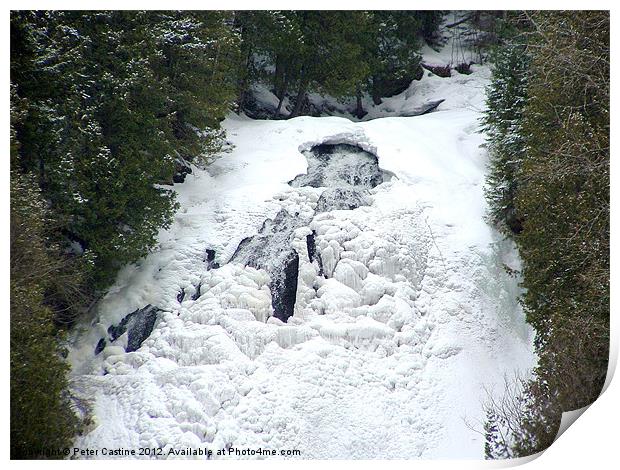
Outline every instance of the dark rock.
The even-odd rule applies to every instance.
[[[187,174],[185,174],[178,172],[173,175],[173,183],[183,183],[185,179],[186,175]]]
[[[215,258],[216,254],[215,250],[210,249],[206,249],[205,258],[204,260],[207,265],[206,268],[208,270],[214,269],[218,269],[220,267],[219,263],[215,262]]]
[[[308,255],[309,261],[312,263],[316,256],[316,245],[315,241],[316,233],[313,231],[311,234],[307,235],[306,239]]]
[[[96,356],[97,355],[104,349],[106,345],[106,341],[105,338],[101,338],[97,344],[94,352]]]
[[[468,75],[472,73],[471,68],[471,63],[466,63],[465,62],[458,64],[455,68],[459,74],[466,74]]]
[[[265,220],[258,234],[242,240],[231,258],[231,262],[236,262],[259,269],[263,269],[269,273],[271,279],[270,286],[274,316],[286,322],[293,313],[296,296],[299,256],[290,246],[292,235],[296,228],[306,225],[310,221],[290,214],[284,208],[272,219]]]
[[[160,309],[151,305],[145,307],[137,310],[126,315],[118,325],[113,325],[108,328],[108,332],[110,341],[114,341],[124,333],[128,331],[128,340],[126,352],[136,351],[141,345],[150,335],[154,327]]]
[[[283,268],[281,276],[273,280],[270,286],[272,297],[272,303],[275,317],[285,322],[293,315],[296,298],[299,264],[299,256],[295,250],[291,250]]]
[[[242,239],[232,256],[230,261],[239,261],[246,265],[252,265],[249,256],[243,256],[251,251],[250,246],[254,241],[255,237],[247,237]],[[239,260],[240,257],[243,260]]]
[[[284,260],[288,255],[289,251],[288,247],[291,241],[294,230],[302,226],[306,225],[309,221],[291,215],[284,208],[278,212],[274,218],[265,220],[258,234],[251,237],[247,237],[241,241],[230,260],[236,262],[259,269],[264,269],[272,275],[276,271],[284,264]]]
[[[196,300],[201,296],[201,283],[199,283],[194,294],[191,297],[191,299],[195,301]]]
[[[185,290],[183,287],[180,292],[177,295],[177,300],[180,304],[184,299],[185,295]]]
[[[445,99],[439,99],[441,100],[436,100],[425,103],[419,107],[409,112],[401,114],[402,117],[412,117],[421,115],[426,114],[436,109],[439,105],[445,101]]]
[[[175,162],[175,172],[173,176],[173,183],[180,183],[184,182],[187,174],[191,174],[192,170],[190,164],[186,160],[181,158],[177,158]]]
[[[319,267],[319,275],[324,276],[321,254],[316,250],[316,233],[313,231],[311,234],[307,235],[307,240],[306,238],[309,260],[312,264],[316,260]]]
[[[447,78],[451,77],[451,66],[449,65],[443,66],[437,65],[421,64],[424,68],[428,70],[432,73],[438,76],[443,78]]]

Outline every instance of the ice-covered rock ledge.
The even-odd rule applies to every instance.
[[[170,229],[159,233],[159,247],[138,265],[125,267],[107,296],[98,304],[96,320],[70,351],[76,393],[94,400],[95,426],[75,444],[86,448],[161,447],[165,451],[187,447],[204,449],[239,448],[300,449],[302,458],[482,458],[484,441],[464,423],[483,419],[481,405],[486,388],[502,382],[504,373],[533,366],[532,337],[516,300],[519,284],[502,267],[520,268],[516,250],[483,221],[486,208],[482,190],[486,160],[477,124],[488,70],[476,68],[470,76],[441,79],[452,86],[438,91],[447,99],[435,113],[409,118],[383,118],[361,123],[334,117],[302,117],[286,121],[258,121],[231,115],[224,124],[235,148],[204,171],[196,171],[176,188],[181,206]],[[356,145],[377,157],[379,169],[396,176],[369,188],[362,205],[316,211],[325,188],[287,184],[309,170],[304,151],[323,143]],[[267,270],[236,262],[233,257],[242,240],[256,235],[282,211],[299,221],[281,246],[297,253],[297,285],[292,316],[285,323],[273,316],[271,276]],[[134,352],[125,352],[123,345],[107,344],[95,355],[98,342],[130,313],[149,305],[159,308],[153,330]]]

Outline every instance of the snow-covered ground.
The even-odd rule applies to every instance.
[[[486,158],[477,121],[484,104],[484,87],[489,77],[488,68],[472,66],[473,73],[444,79],[426,75],[398,97],[387,99],[369,122],[355,122],[341,117],[306,117],[277,121],[259,121],[232,115],[223,123],[235,149],[175,187],[181,207],[171,228],[160,233],[158,248],[138,264],[125,267],[97,310],[97,318],[70,350],[75,393],[92,401],[95,422],[75,445],[86,448],[162,448],[163,458],[189,458],[169,454],[170,449],[251,449],[300,450],[296,458],[483,458],[484,438],[466,425],[466,421],[481,427],[485,389],[495,387],[499,394],[504,374],[529,370],[535,362],[532,345],[533,335],[516,300],[519,283],[503,267],[520,268],[516,248],[486,224],[483,191]],[[377,156],[380,168],[393,177],[368,191],[368,205],[349,210],[314,212],[323,188],[293,187],[287,183],[308,170],[303,152],[320,143],[350,143]],[[294,248],[299,256],[299,273],[294,314],[286,324],[272,316],[269,273],[230,260],[242,239],[258,234],[265,221],[283,210],[300,221],[281,248]],[[109,327],[148,303],[160,309],[152,334],[134,352],[125,352],[126,333],[95,355],[94,350]],[[436,112],[416,117],[383,117],[386,107],[398,112],[427,100],[444,99]],[[313,233],[325,276],[308,252],[307,236]],[[204,254],[213,249],[215,261]]]

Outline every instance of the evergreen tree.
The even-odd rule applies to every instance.
[[[233,18],[232,12],[149,12],[147,24],[155,43],[157,54],[153,66],[158,81],[165,83],[166,107],[174,139],[174,154],[191,161],[198,156],[216,152],[221,148],[223,134],[220,129],[220,123],[231,108],[236,93],[240,37],[232,30]]]
[[[527,149],[522,165],[525,178],[516,200],[516,209],[524,221],[523,232],[518,238],[524,269],[525,304],[529,322],[538,330],[537,342],[541,355],[541,371],[565,410],[587,406],[598,396],[606,376],[609,341],[609,48],[609,12],[578,12],[538,13],[531,17],[535,32],[531,38],[532,72],[528,88],[528,102],[524,109],[523,128]]]
[[[59,345],[60,333],[54,325],[54,311],[45,304],[46,292],[62,279],[67,280],[65,272],[67,264],[58,246],[50,245],[48,240],[49,230],[52,221],[36,179],[31,175],[12,168],[10,178],[11,213],[10,218],[10,375],[11,412],[10,429],[12,459],[28,459],[44,457],[59,458],[64,456],[45,454],[51,449],[60,449],[70,445],[78,424],[67,395],[68,382],[65,374],[68,368],[61,357],[62,349]],[[15,125],[25,118],[24,106],[12,87],[11,94],[11,162],[15,163],[20,145],[16,138]],[[73,284],[80,284],[74,273]]]
[[[367,13],[359,11],[351,12],[331,11],[327,12],[309,11],[298,11],[297,15],[302,34],[298,49],[299,65],[298,87],[293,111],[290,116],[296,116],[302,113],[306,92],[312,87],[319,91],[330,94],[335,97],[354,96],[358,85],[368,75],[368,65],[364,60],[363,47],[359,44],[357,30],[365,28],[368,17]]]
[[[235,14],[236,27],[240,32],[243,64],[240,73],[240,81],[241,95],[239,102],[240,107],[246,106],[245,95],[251,83],[261,80],[266,79],[272,83],[272,91],[280,101],[273,117],[278,117],[281,111],[284,100],[290,88],[299,77],[300,58],[299,47],[302,39],[302,35],[298,15],[293,11],[240,11]],[[263,68],[254,62],[267,59],[274,66],[273,73],[265,75]]]
[[[489,204],[491,221],[499,225],[502,229],[517,233],[521,231],[521,220],[517,217],[515,209],[515,199],[519,183],[521,162],[525,151],[524,137],[520,128],[523,117],[523,109],[526,103],[527,81],[527,74],[529,67],[529,59],[524,47],[518,44],[509,43],[495,51],[492,57],[493,65],[493,77],[487,92],[487,110],[482,122],[487,141],[486,143],[489,155],[489,164],[485,194]]]
[[[511,456],[522,456],[543,450],[553,442],[563,412],[587,406],[598,397],[606,378],[609,350],[609,95],[610,85],[609,12],[599,11],[525,13],[519,21],[528,32],[525,53],[531,58],[525,94],[518,80],[513,86],[496,81],[489,94],[489,111],[485,119],[492,160],[488,194],[497,218],[506,217],[508,207],[519,222],[519,234],[515,237],[523,263],[523,305],[529,322],[536,330],[535,346],[539,359],[533,379],[527,383],[522,392],[523,414],[509,420],[513,431],[510,444]],[[487,439],[497,440],[497,427],[490,423],[487,428]],[[512,89],[527,96],[525,103],[510,96]],[[504,68],[509,75],[510,64],[495,68]]]
[[[35,178],[12,171],[11,176],[11,218],[10,345],[11,441],[11,458],[17,459],[46,457],[45,450],[62,448],[71,444],[72,439],[77,430],[77,419],[72,411],[67,393],[68,383],[66,375],[68,368],[61,357],[62,349],[59,345],[60,334],[53,324],[54,311],[44,304],[45,294],[54,275],[62,270],[61,254],[49,250],[46,246],[45,225],[49,219]],[[62,454],[50,457],[63,458]]]
[[[219,123],[231,105],[235,86],[233,70],[236,65],[237,41],[225,14],[217,12],[194,13],[49,11],[45,12],[13,12],[12,17],[12,78],[20,96],[28,102],[28,117],[15,129],[22,144],[18,164],[22,169],[35,172],[67,239],[79,243],[86,259],[91,260],[95,285],[101,287],[110,282],[119,267],[142,256],[154,245],[157,232],[170,224],[175,205],[173,193],[157,184],[171,182],[177,159],[188,159],[216,150],[221,142]]]
[[[279,102],[274,114],[277,118],[281,113],[284,100],[290,92],[294,106],[290,118],[308,111],[306,98],[309,91],[325,93],[337,98],[358,97],[357,115],[363,116],[361,97],[368,90],[378,104],[380,97],[400,92],[415,78],[420,76],[420,57],[417,53],[421,38],[435,29],[443,16],[442,12],[391,11],[244,11],[235,13],[235,21],[242,38],[243,71],[240,80],[240,107],[248,106],[247,91],[254,82],[268,80]]]
[[[370,79],[366,86],[376,104],[380,103],[382,97],[394,95],[404,90],[414,78],[420,79],[422,71],[420,65],[421,57],[418,53],[424,33],[424,28],[421,16],[425,13],[414,11],[372,11],[373,33],[368,36],[367,60],[370,66]]]

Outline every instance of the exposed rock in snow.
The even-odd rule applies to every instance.
[[[345,187],[352,187],[373,188],[384,181],[384,173],[379,169],[377,157],[358,147],[348,144],[323,144],[312,147],[309,151],[304,152],[308,162],[308,168],[306,173],[298,176],[289,184],[294,187],[310,186],[315,188],[322,187],[332,188]]]
[[[285,322],[293,315],[296,298],[299,263],[298,253],[292,248],[295,238],[295,231],[301,227],[309,225],[313,214],[343,209],[351,210],[370,203],[368,191],[384,181],[384,173],[379,169],[377,157],[359,148],[345,144],[321,144],[304,152],[308,162],[308,170],[306,174],[297,176],[289,185],[298,189],[307,186],[322,190],[317,201],[315,192],[306,194],[303,190],[283,194],[278,198],[283,202],[294,203],[305,199],[306,206],[305,210],[288,211],[284,208],[279,211],[273,219],[267,219],[257,234],[242,240],[230,261],[261,269],[265,269],[271,278],[270,286],[274,316]],[[324,276],[321,252],[317,252],[313,234],[306,235],[306,247],[310,264],[316,257],[318,268],[317,275]],[[208,253],[207,262],[214,257]],[[328,263],[332,262],[328,251]],[[330,264],[330,274],[333,269]]]
[[[187,175],[192,173],[192,169],[191,164],[182,158],[179,157],[175,159],[175,172],[172,179],[174,183],[183,183]]]
[[[423,104],[417,108],[409,111],[405,111],[402,115],[404,117],[412,117],[422,115],[432,111],[436,109],[439,105],[445,101],[445,99],[440,99],[438,100],[434,100]]]
[[[159,310],[157,307],[149,305],[143,308],[130,313],[124,317],[118,325],[111,325],[108,329],[109,341],[113,343],[126,332],[127,335],[127,343],[125,347],[126,352],[136,351],[151,333],[155,324]]]
[[[284,262],[284,265],[281,267],[282,275],[272,281],[270,288],[271,289],[273,309],[275,317],[285,322],[293,315],[296,298],[297,287],[299,267],[299,256],[295,250],[291,250]]]
[[[331,188],[325,190],[321,195],[317,203],[316,212],[324,212],[332,210],[351,210],[364,205],[369,205],[369,200],[366,196],[366,191],[355,188]]]
[[[98,342],[96,346],[94,351],[95,355],[99,354],[102,350],[103,351],[107,343],[106,339],[105,338],[101,338]]]
[[[208,270],[212,269],[216,269],[220,267],[219,263],[215,261],[216,253],[216,251],[212,249],[207,248],[205,251],[205,256],[204,260],[206,264],[206,269]]]
[[[270,286],[274,314],[278,319],[285,321],[292,315],[296,297],[299,257],[297,253],[291,246],[291,240],[295,229],[304,223],[303,219],[299,218],[299,213],[295,216],[282,209],[273,220],[267,219],[258,234],[243,240],[230,261],[244,265],[266,270],[271,279]]]

